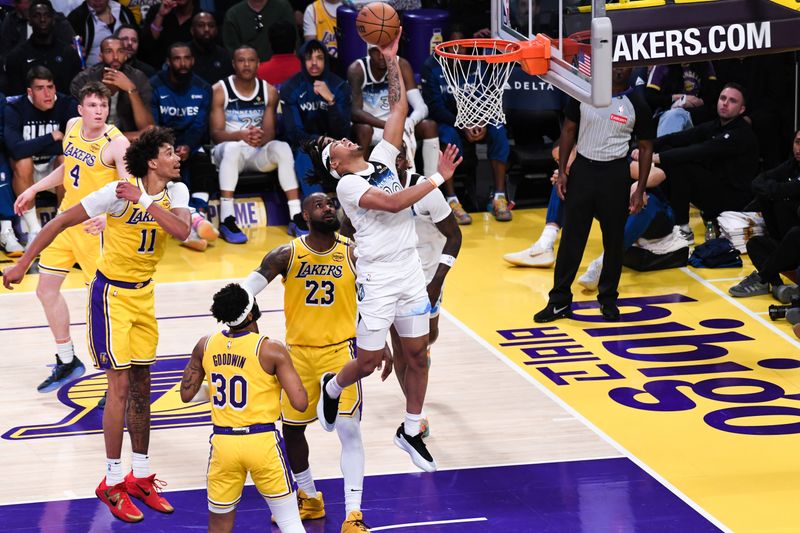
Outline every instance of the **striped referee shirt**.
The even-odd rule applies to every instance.
[[[577,152],[585,158],[596,161],[611,161],[627,156],[632,136],[635,134],[638,140],[653,140],[656,135],[656,127],[649,107],[642,96],[631,89],[613,96],[611,104],[606,107],[598,108],[571,98],[565,110],[565,116],[579,125],[577,144]]]

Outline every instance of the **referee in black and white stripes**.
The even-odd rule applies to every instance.
[[[630,68],[614,67],[612,75],[612,102],[608,107],[598,108],[571,99],[565,110],[565,120],[560,139],[559,154],[570,154],[577,138],[577,156],[568,173],[566,166],[569,157],[559,157],[559,174],[555,185],[558,195],[565,201],[563,230],[556,261],[553,288],[550,292],[548,305],[534,316],[534,322],[547,322],[572,316],[571,306],[572,298],[571,286],[578,271],[591,228],[593,216],[597,218],[601,227],[604,252],[603,264],[598,287],[598,299],[604,319],[608,321],[619,321],[619,310],[617,306],[618,288],[622,267],[624,227],[628,213],[636,213],[642,210],[647,179],[651,165],[652,150],[656,129],[652,114],[643,97],[629,87]],[[630,172],[627,157],[634,134],[638,142],[639,154],[639,181],[634,194],[630,195]]]

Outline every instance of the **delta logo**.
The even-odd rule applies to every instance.
[[[28,425],[11,428],[2,435],[3,440],[21,440],[101,434],[103,411],[96,406],[107,388],[107,380],[104,373],[94,373],[80,378],[60,388],[57,393],[57,399],[71,411],[63,419],[49,423]],[[180,398],[180,384],[184,368],[191,354],[159,355],[155,364],[151,366],[151,429],[154,430],[209,425],[211,421],[209,402],[203,402],[184,404]]]

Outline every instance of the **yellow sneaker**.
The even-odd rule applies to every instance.
[[[461,203],[456,200],[450,200],[449,205],[457,222],[457,224],[462,225],[468,225],[472,223],[472,218],[464,209]]]
[[[192,215],[192,227],[197,234],[199,238],[211,242],[215,241],[219,236],[218,230],[207,220],[201,215],[197,213]]]
[[[205,251],[209,243],[204,239],[194,238],[190,237],[190,238],[182,242],[181,245],[194,250],[201,252]]]
[[[512,214],[508,207],[508,200],[504,197],[494,198],[492,205],[493,207],[493,214],[496,220],[501,222],[504,221],[512,221]]]
[[[325,517],[325,512],[323,496],[322,492],[317,491],[317,496],[314,498],[309,498],[303,490],[299,489],[297,494],[298,500],[298,504],[301,520],[306,520],[319,519]]]
[[[359,511],[353,511],[348,514],[346,520],[342,523],[341,533],[348,533],[369,532],[370,530],[363,520],[363,514]]]

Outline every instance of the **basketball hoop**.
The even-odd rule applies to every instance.
[[[538,34],[534,40],[517,42],[495,39],[462,39],[445,42],[436,46],[435,51],[446,81],[456,101],[457,113],[455,124],[456,128],[481,127],[488,125],[496,126],[505,123],[502,101],[503,92],[515,63],[519,62],[525,72],[532,75],[539,75],[548,72],[550,55],[550,39]]]

